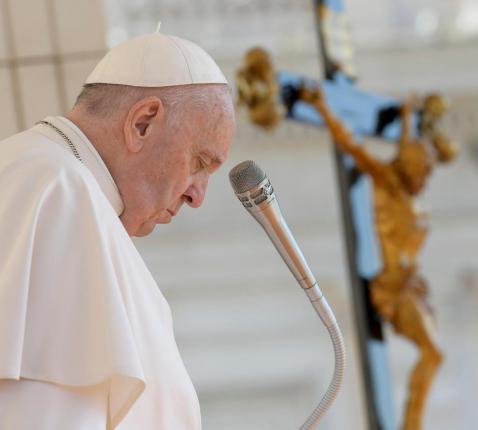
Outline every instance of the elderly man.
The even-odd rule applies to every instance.
[[[90,430],[109,429],[132,430],[196,430],[201,428],[199,407],[196,394],[182,362],[173,335],[170,309],[129,237],[148,235],[157,223],[169,223],[185,203],[195,209],[202,204],[210,175],[216,171],[226,159],[235,128],[233,106],[225,78],[213,60],[197,45],[179,38],[155,33],[130,40],[111,50],[100,62],[89,77],[74,107],[66,117],[48,117],[30,129],[0,142],[0,429],[5,430]]]

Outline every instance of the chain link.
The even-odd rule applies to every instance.
[[[71,149],[74,155],[80,162],[84,164],[82,159],[77,149],[71,140],[64,132],[54,125],[47,121],[43,120],[36,123],[46,125],[52,128],[53,129],[64,139]]]

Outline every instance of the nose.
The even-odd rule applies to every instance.
[[[209,176],[204,174],[204,178],[198,179],[192,184],[186,190],[183,195],[183,199],[190,207],[195,208],[199,208],[202,204],[204,200],[208,184]]]

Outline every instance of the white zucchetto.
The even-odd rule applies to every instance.
[[[130,39],[118,45],[110,50],[97,65],[87,79],[85,84],[99,83],[118,84],[142,87],[159,87],[194,84],[227,84],[227,81],[216,63],[201,47],[190,41],[175,36],[167,35],[157,32]]]

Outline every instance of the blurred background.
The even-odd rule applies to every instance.
[[[227,177],[228,170],[243,159],[254,159],[266,170],[276,190],[283,211],[342,326],[349,355],[345,386],[320,428],[366,430],[364,402],[344,245],[332,147],[326,131],[286,121],[269,133],[251,126],[244,111],[238,111],[238,130],[229,161],[212,179],[204,206],[198,210],[184,209],[171,225],[161,226],[150,236],[135,242],[172,308],[178,345],[200,397],[204,430],[288,430],[298,428],[325,391],[333,371],[333,353],[329,338],[308,302],[259,226],[241,207],[230,188]],[[350,0],[346,2],[360,88],[398,97],[437,91],[449,97],[452,108],[446,119],[446,132],[461,144],[460,154],[452,164],[438,166],[419,202],[431,215],[431,231],[421,259],[423,271],[430,284],[432,303],[436,312],[439,342],[446,358],[431,392],[425,420],[425,429],[476,429],[477,418],[478,372],[475,364],[478,353],[478,52],[478,1],[470,0]],[[107,49],[130,37],[154,31],[161,20],[161,31],[193,40],[210,52],[225,72],[231,84],[244,52],[252,46],[263,46],[272,53],[276,67],[320,79],[321,71],[312,1],[301,0],[0,0],[0,139],[28,127],[47,115],[65,113],[72,105],[84,79]],[[386,331],[396,420],[401,416],[407,388],[407,377],[418,355],[410,343]],[[386,158],[393,154],[393,146],[368,141],[370,148]]]

